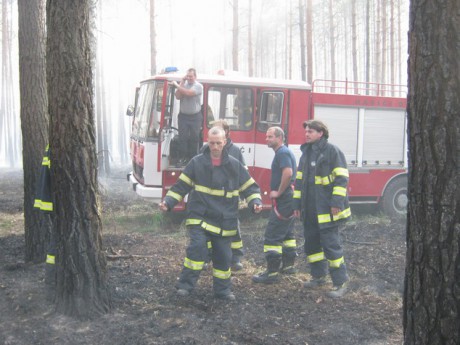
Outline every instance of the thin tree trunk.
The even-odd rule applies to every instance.
[[[359,79],[358,74],[358,61],[357,56],[358,58],[357,36],[356,7],[356,0],[352,0],[351,3],[351,15],[352,25],[351,23],[352,31],[352,63],[353,79],[355,87],[354,91],[356,95],[359,92],[358,87],[356,83]]]
[[[233,64],[233,70],[238,72],[239,68],[238,62],[239,52],[239,28],[238,7],[238,0],[233,0],[233,27],[232,31],[233,37],[233,46],[232,50]]]
[[[248,73],[250,77],[254,76],[254,61],[253,52],[252,31],[252,0],[249,0],[248,19]]]
[[[370,20],[370,0],[367,0],[366,3],[366,17],[365,15],[366,20],[366,24],[365,45],[365,50],[366,54],[365,59],[365,80],[368,84],[370,81],[371,63],[370,58],[371,60],[371,54],[370,47],[371,49]],[[366,89],[366,94],[369,95],[369,89]]]
[[[299,24],[300,44],[300,54],[301,62],[300,60],[301,75],[301,79],[306,82],[306,73],[305,52],[305,44],[304,23],[304,11],[303,0],[299,0],[298,3]]]
[[[381,0],[382,2],[381,9],[382,19],[381,23],[382,41],[381,48],[382,46],[382,58],[381,67],[382,71],[381,74],[381,78],[376,82],[383,83],[387,83],[387,56],[388,52],[387,39],[387,17],[386,0]],[[382,96],[389,96],[386,94],[382,93]]]
[[[328,6],[329,12],[329,32],[330,54],[330,64],[332,84],[332,88],[331,92],[334,92],[335,81],[336,77],[336,73],[335,69],[336,65],[335,56],[335,26],[334,22],[333,5],[333,0],[329,0]]]
[[[313,11],[313,7],[312,0],[307,0],[306,15],[306,38],[307,60],[307,81],[311,84],[313,80],[313,32],[312,27],[313,17],[312,15]]]
[[[157,66],[156,57],[157,53],[156,44],[156,40],[155,19],[155,0],[150,0],[150,59],[151,75],[155,75],[157,70],[156,64]]]

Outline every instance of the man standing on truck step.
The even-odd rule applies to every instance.
[[[294,263],[297,255],[296,250],[296,243],[294,231],[293,184],[295,180],[296,162],[294,154],[288,147],[284,145],[284,131],[279,127],[272,127],[267,130],[266,135],[267,145],[275,151],[275,155],[271,167],[270,197],[272,201],[272,208],[264,236],[264,252],[267,263],[267,267],[266,271],[252,277],[253,282],[267,284],[276,283],[279,279],[279,272],[287,274],[296,274]]]
[[[179,84],[175,81],[170,83],[176,87],[175,96],[180,102],[180,111],[178,117],[179,146],[180,154],[179,164],[184,165],[194,156],[198,153],[200,141],[200,135],[202,128],[203,116],[201,110],[201,98],[203,91],[203,85],[196,81],[196,70],[193,68],[189,68],[186,75],[182,79]]]
[[[329,270],[333,285],[333,289],[326,294],[331,298],[341,298],[347,291],[347,285],[349,280],[343,254],[343,250],[339,234],[339,225],[351,217],[351,213],[348,202],[347,188],[349,179],[349,175],[345,158],[341,150],[328,142],[329,133],[327,127],[323,122],[316,120],[311,120],[303,123],[306,141],[301,147],[302,154],[299,162],[295,185],[294,200],[296,217],[301,217],[304,229],[305,245],[305,252],[310,266],[312,279],[304,283],[305,288],[312,289],[326,284],[326,276]]]
[[[238,220],[238,207],[240,195],[245,198],[253,212],[258,213],[262,210],[260,191],[259,187],[242,164],[237,160],[229,155],[224,148],[226,141],[224,129],[217,127],[212,127],[208,133],[208,146],[203,153],[195,156],[185,167],[178,180],[171,188],[159,206],[162,211],[170,210],[188,194],[186,226],[190,237],[183,268],[176,287],[178,296],[188,296],[193,290],[202,270],[208,255],[207,240],[211,241],[212,245],[213,279],[213,290],[216,298],[232,301],[236,299],[231,289],[231,238],[237,234]]]
[[[224,148],[228,153],[231,156],[235,158],[247,169],[244,158],[239,147],[234,144],[233,143],[230,137],[230,128],[226,120],[221,119],[211,122],[212,125],[216,127],[220,127],[225,130],[226,142]],[[243,265],[241,262],[241,258],[244,254],[243,247],[243,243],[241,238],[239,222],[238,223],[237,234],[232,237],[231,245],[232,251],[232,263],[231,267],[233,271],[238,271],[243,269]],[[202,154],[208,145],[206,143],[200,151]],[[212,245],[208,240],[208,246],[212,251]]]

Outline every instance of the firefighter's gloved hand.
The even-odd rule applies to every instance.
[[[159,205],[160,210],[163,211],[169,211],[169,207],[168,206],[165,202],[161,202]]]

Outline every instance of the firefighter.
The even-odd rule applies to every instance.
[[[46,297],[48,301],[54,299],[56,280],[56,268],[55,264],[56,250],[56,246],[52,223],[51,214],[53,211],[53,202],[51,196],[51,182],[50,167],[51,163],[50,156],[50,150],[49,145],[47,145],[43,159],[40,174],[40,178],[37,187],[34,203],[34,208],[38,209],[46,214],[45,218],[45,222],[49,222],[51,230],[49,236],[49,241],[47,247],[45,270],[45,275]]]
[[[343,296],[347,291],[347,285],[349,280],[343,254],[343,250],[339,235],[339,225],[351,217],[351,213],[348,202],[347,189],[349,175],[345,158],[341,150],[328,142],[329,133],[326,125],[319,120],[311,120],[303,123],[306,141],[301,147],[302,155],[299,162],[294,195],[295,215],[302,218],[305,240],[305,251],[310,268],[312,279],[304,283],[304,287],[309,289],[325,285],[328,270],[332,280],[333,289],[326,294],[330,297],[338,298]]]
[[[266,135],[267,145],[275,151],[275,156],[272,162],[271,169],[270,197],[272,201],[272,208],[264,236],[264,252],[267,263],[267,267],[266,271],[252,277],[253,282],[267,284],[276,283],[279,279],[279,273],[296,274],[294,263],[297,255],[296,250],[296,242],[294,234],[293,184],[295,179],[296,163],[295,157],[293,153],[288,147],[284,145],[284,131],[279,127],[272,127],[267,130]]]
[[[212,127],[208,133],[208,146],[203,153],[196,156],[186,165],[178,180],[171,188],[159,206],[162,211],[169,211],[188,194],[186,226],[190,237],[183,268],[176,287],[178,296],[188,296],[193,290],[203,268],[208,253],[207,244],[209,238],[212,244],[213,282],[214,297],[231,301],[236,299],[231,289],[231,238],[237,234],[238,220],[238,207],[240,194],[244,197],[253,211],[258,214],[262,209],[260,191],[258,186],[241,163],[229,155],[224,148],[226,142],[224,129],[218,127]]]
[[[226,143],[224,147],[227,151],[229,155],[237,159],[247,169],[244,158],[242,154],[240,149],[234,144],[229,136],[230,128],[226,120],[217,120],[210,123],[214,126],[220,127],[224,129],[226,137]],[[232,237],[231,245],[232,251],[232,265],[231,267],[233,271],[238,271],[243,269],[243,265],[241,259],[244,253],[243,247],[243,243],[241,237],[239,223],[238,225],[238,231],[236,235]],[[201,154],[207,146],[207,143],[201,148]],[[208,248],[212,251],[212,246],[210,242],[208,242]]]

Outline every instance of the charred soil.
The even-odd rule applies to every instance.
[[[279,283],[266,286],[252,283],[251,276],[264,269],[263,242],[264,216],[253,216],[243,211],[241,220],[243,241],[245,245],[244,270],[232,274],[233,289],[237,299],[233,303],[213,299],[211,270],[204,271],[194,292],[189,297],[177,297],[174,286],[182,266],[187,238],[180,214],[161,216],[154,205],[138,197],[130,189],[121,172],[110,178],[101,180],[104,229],[103,241],[108,260],[109,285],[112,297],[112,311],[94,320],[81,321],[56,313],[53,304],[45,300],[44,264],[24,264],[23,180],[21,172],[2,169],[0,176],[0,344],[169,344],[308,344],[313,345],[350,344],[402,344],[402,299],[405,258],[405,220],[389,220],[375,211],[370,214],[360,209],[353,209],[355,216],[341,231],[347,264],[351,278],[350,290],[342,299],[330,299],[326,295],[330,285],[309,292],[301,285],[309,276],[303,252],[302,228],[297,224],[299,258],[296,263],[299,273],[295,275],[284,275]]]

